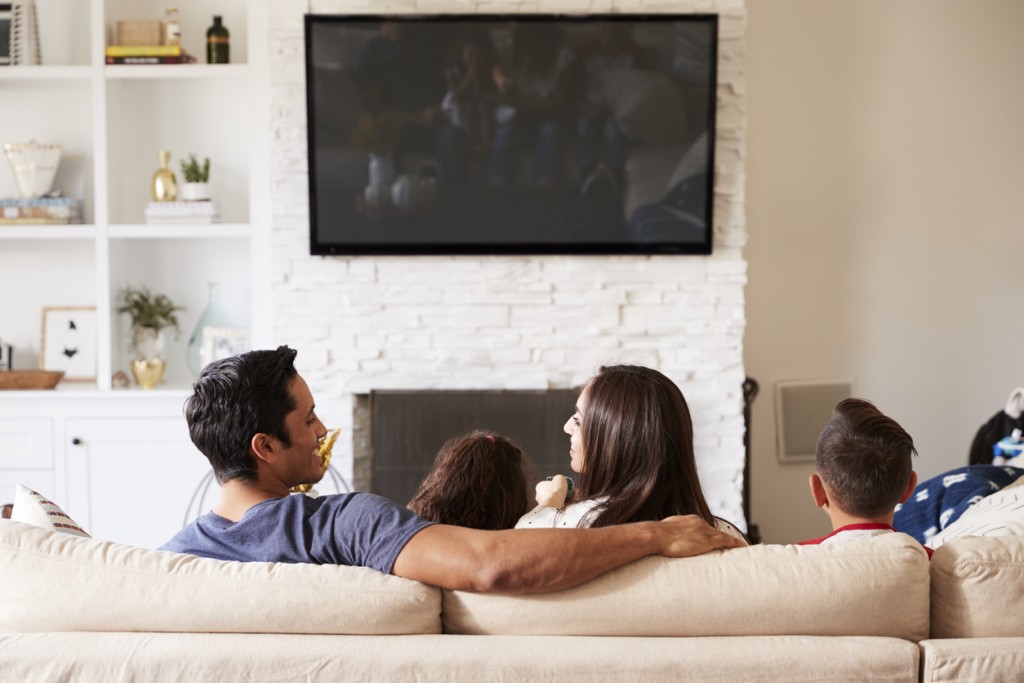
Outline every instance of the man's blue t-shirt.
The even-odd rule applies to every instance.
[[[216,559],[249,562],[270,562],[331,564],[369,567],[389,574],[398,554],[413,535],[432,523],[380,496],[361,492],[314,497],[298,494],[254,504],[236,524],[210,511],[179,532],[158,549]]]

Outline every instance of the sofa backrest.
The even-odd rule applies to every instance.
[[[8,520],[0,520],[0,632],[109,631],[361,634],[419,634],[440,632],[440,590],[365,568],[292,564],[226,562],[146,549],[74,536]]]
[[[931,566],[931,638],[1010,637],[1024,637],[1024,536],[1000,536],[996,537],[966,537],[948,541],[935,550]]]
[[[927,557],[921,545],[905,534],[892,534],[856,542],[817,546],[760,545],[680,559],[649,557],[604,575],[582,586],[552,594],[518,597],[443,591],[443,620],[445,633],[472,634],[535,634],[637,636],[861,635],[893,637],[916,641],[929,637],[929,574]]]

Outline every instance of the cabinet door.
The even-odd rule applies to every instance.
[[[55,497],[61,493],[54,489],[53,454],[54,435],[53,430],[53,420],[48,418],[0,419],[0,505],[13,501],[15,484],[19,483],[38,491],[46,496]]]
[[[69,441],[67,458],[68,496],[66,512],[96,538],[156,549],[183,526],[193,495],[208,482],[209,463],[190,441],[184,417],[127,418],[71,419],[67,421],[65,436]]]

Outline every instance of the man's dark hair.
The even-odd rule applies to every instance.
[[[280,439],[286,448],[292,445],[284,423],[287,414],[296,408],[296,404],[288,385],[298,375],[293,363],[298,351],[283,345],[274,350],[257,350],[212,362],[203,369],[193,386],[193,393],[185,402],[184,410],[192,441],[210,462],[218,481],[224,483],[232,479],[254,481],[257,475],[256,464],[250,452],[250,443],[255,434],[264,433]]]
[[[861,517],[875,517],[892,511],[905,491],[912,472],[912,457],[916,452],[911,436],[893,419],[883,414],[868,400],[850,398],[839,403],[816,443],[816,469],[819,476],[829,489],[834,502],[843,512]]]

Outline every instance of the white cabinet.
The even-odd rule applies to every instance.
[[[95,538],[154,548],[166,542],[188,519],[208,510],[217,493],[215,483],[201,487],[206,493],[203,510],[190,503],[211,470],[206,458],[191,444],[182,410],[185,392],[112,392],[75,395],[71,392],[0,391],[0,503],[13,502],[14,484],[21,483],[51,498]]]
[[[195,448],[189,439],[185,422],[182,417],[122,418],[101,418],[67,419],[66,430],[70,444],[67,457],[68,496],[64,510],[94,537],[155,549],[184,526],[190,499],[211,469],[206,459]]]
[[[53,188],[84,199],[84,225],[0,225],[0,339],[15,346],[15,369],[39,367],[42,308],[52,306],[84,306],[97,308],[97,379],[87,388],[100,393],[111,391],[111,374],[129,369],[127,321],[115,312],[115,297],[122,285],[144,286],[166,295],[186,309],[179,317],[183,333],[168,335],[166,388],[187,388],[194,376],[186,362],[187,339],[207,303],[208,281],[219,281],[222,300],[237,326],[249,326],[252,346],[267,345],[270,325],[253,303],[267,299],[258,255],[270,252],[265,182],[269,153],[269,87],[265,51],[266,0],[184,0],[177,2],[184,50],[199,59],[195,64],[149,65],[105,65],[104,50],[118,20],[160,19],[170,4],[148,0],[38,0],[43,66],[0,67],[0,142],[60,143],[63,154]],[[179,160],[191,153],[212,159],[210,184],[221,211],[222,224],[146,225],[143,215],[161,148],[172,151],[171,168],[182,182]],[[214,15],[221,15],[231,34],[231,64],[205,64],[205,33]],[[17,184],[5,158],[0,161],[0,197],[18,196]]]
[[[0,505],[13,502],[14,485],[20,483],[35,490],[47,492],[47,495],[55,495],[54,460],[54,420],[48,417],[34,417],[17,419],[0,417]]]

